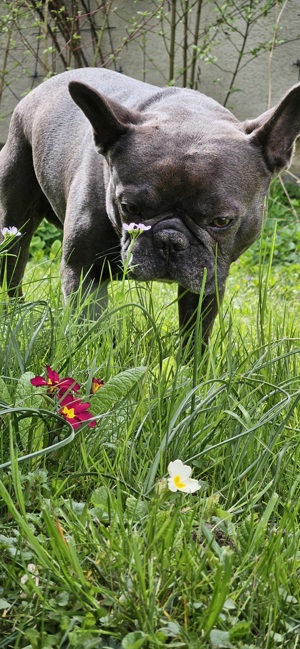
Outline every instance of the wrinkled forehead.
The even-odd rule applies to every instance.
[[[267,178],[260,152],[252,146],[247,136],[236,128],[215,127],[210,131],[199,128],[192,130],[186,127],[174,129],[158,127],[138,129],[120,142],[113,158],[114,178],[117,194],[125,193],[128,200],[132,198],[152,200],[169,203],[172,197],[176,204],[186,209],[186,203],[201,200],[202,206],[208,201],[210,208],[218,209],[218,204],[228,200],[247,201],[263,188]]]

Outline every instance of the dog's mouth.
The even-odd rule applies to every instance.
[[[205,293],[210,294],[215,292],[216,281],[214,275],[214,252],[206,245],[200,241],[177,219],[165,221],[160,221],[148,230],[133,233],[133,237],[127,232],[123,235],[122,244],[122,256],[131,278],[141,281],[149,281],[156,280],[169,283],[176,282],[186,289],[199,294],[202,287],[204,274],[206,269]]]

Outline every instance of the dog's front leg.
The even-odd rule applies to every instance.
[[[190,336],[194,336],[197,319],[197,312],[200,298],[199,294],[193,293],[178,285],[178,299],[179,321],[180,328],[183,338],[183,343],[185,347]],[[204,295],[201,305],[200,324],[200,330],[202,337],[202,349],[204,350],[208,342],[216,315],[217,316],[219,304],[223,298],[224,291],[220,291],[218,297],[216,294]]]
[[[119,238],[107,217],[105,210],[105,193],[97,174],[90,174],[80,186],[80,191],[75,180],[69,192],[65,219],[61,268],[62,289],[65,302],[71,302],[75,309],[83,306],[82,312],[85,317],[96,320],[102,314],[108,303],[107,291],[108,283],[115,274],[120,262],[120,243]]]
[[[62,261],[61,266],[62,288],[65,303],[68,303],[71,297],[75,300],[74,304],[74,308],[79,305],[83,305],[83,310],[84,316],[94,320],[98,319],[103,312],[107,308],[108,302],[108,295],[107,291],[109,280],[98,281],[92,277],[92,269],[85,273],[83,268]]]

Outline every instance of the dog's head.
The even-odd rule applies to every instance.
[[[205,293],[215,293],[216,278],[220,289],[224,287],[230,265],[260,234],[264,200],[271,177],[290,164],[294,142],[300,130],[300,85],[293,87],[277,106],[251,121],[240,122],[228,111],[215,102],[197,92],[182,90],[171,92],[166,90],[149,110],[141,112],[130,110],[81,83],[71,82],[69,88],[72,97],[88,118],[93,127],[96,146],[106,159],[107,214],[121,236],[123,259],[127,256],[130,246],[130,260],[131,276],[140,280],[174,281],[195,294],[200,292],[205,267],[207,271]],[[140,235],[131,246],[130,235],[122,226],[131,222],[142,223],[151,227]]]

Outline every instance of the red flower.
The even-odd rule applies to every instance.
[[[91,414],[88,410],[90,407],[90,403],[84,402],[77,398],[74,399],[71,394],[67,394],[61,401],[59,410],[58,411],[72,426],[75,429],[79,427],[83,422],[90,420],[88,424],[89,427],[94,427],[97,425],[97,421],[95,419],[91,419]]]
[[[63,396],[67,392],[71,390],[78,392],[80,389],[80,385],[74,381],[74,379],[70,377],[60,379],[59,374],[48,365],[46,365],[47,375],[47,380],[41,376],[37,376],[30,380],[31,384],[36,387],[47,386],[49,393],[58,392],[59,397]]]
[[[104,381],[101,379],[94,377],[93,376],[90,392],[91,394],[95,394],[98,390],[100,388],[104,385]]]

